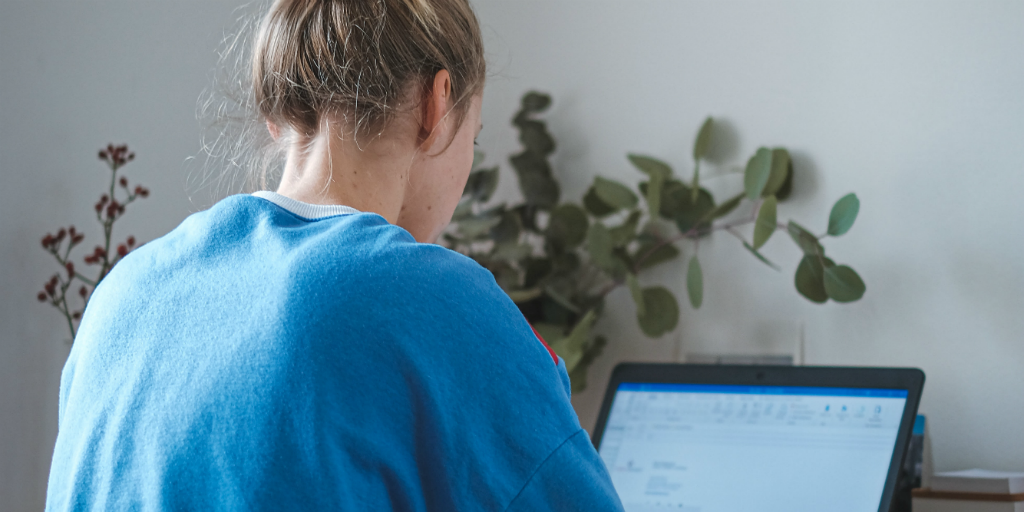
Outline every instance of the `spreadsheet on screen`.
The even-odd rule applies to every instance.
[[[907,396],[907,390],[879,389],[632,383],[618,385],[599,450],[627,512],[675,510],[689,512],[730,512],[742,510],[798,512],[802,511],[877,512],[890,465]]]

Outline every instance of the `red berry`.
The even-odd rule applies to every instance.
[[[72,262],[68,261],[65,266],[66,269],[68,273],[69,279],[73,279],[75,272],[74,265]]]
[[[86,287],[84,286],[82,286],[79,291],[79,295],[84,298],[87,295],[88,291]]]
[[[47,299],[47,294],[44,292],[39,292],[37,296],[38,301],[41,302],[45,302]]]
[[[81,318],[82,314],[81,312],[74,312],[72,316],[72,317],[74,320],[78,320]]]
[[[136,240],[134,236],[129,236],[126,241],[128,246],[130,247],[134,247]]]
[[[127,178],[123,177],[121,177],[119,181],[119,183],[123,188],[127,188],[128,186],[128,182]]]
[[[117,252],[119,256],[124,257],[128,252],[128,248],[123,244],[122,244],[117,247]]]

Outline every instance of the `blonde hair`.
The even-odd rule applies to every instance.
[[[460,125],[470,105],[470,98],[481,91],[485,80],[486,66],[479,24],[468,0],[275,0],[255,26],[251,18],[245,19],[235,35],[227,39],[214,92],[205,94],[199,106],[199,116],[208,120],[204,142],[207,166],[205,176],[199,178],[200,189],[214,182],[235,184],[237,176],[220,175],[210,168],[212,163],[242,173],[244,190],[269,188],[274,180],[269,170],[279,165],[286,142],[274,145],[263,126],[266,120],[301,137],[314,137],[326,117],[342,121],[357,140],[362,136],[378,137],[398,114],[415,106],[403,104],[412,91],[424,91],[441,69],[449,72],[457,120]],[[239,55],[241,49],[250,52],[244,58]]]
[[[264,18],[256,37],[252,61],[252,81],[255,101],[261,115],[275,124],[290,127],[303,137],[315,134],[324,116],[333,115],[346,120],[357,137],[362,133],[379,134],[397,111],[410,86],[425,85],[441,70],[448,70],[451,77],[452,93],[461,115],[470,102],[464,101],[482,87],[485,68],[480,30],[474,14],[466,0],[277,0]]]

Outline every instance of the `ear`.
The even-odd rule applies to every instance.
[[[280,130],[278,126],[269,120],[267,120],[266,123],[267,128],[273,140],[276,141],[280,138]]]
[[[441,70],[434,77],[429,89],[425,91],[421,109],[422,113],[420,132],[420,149],[427,150],[437,142],[447,131],[444,121],[449,110],[452,97],[450,73],[446,70]]]

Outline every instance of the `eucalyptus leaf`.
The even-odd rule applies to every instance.
[[[498,216],[491,217],[477,217],[464,219],[458,223],[458,232],[466,238],[475,238],[488,232],[502,221],[502,217]]]
[[[709,221],[711,217],[710,213],[715,209],[714,199],[706,189],[700,189],[696,203],[691,202],[688,194],[672,197],[676,201],[675,208],[677,212],[674,220],[680,232],[687,233],[692,230],[703,231],[702,235],[706,234],[711,225]]]
[[[541,209],[548,210],[556,205],[560,194],[558,184],[550,174],[550,172],[545,172],[543,168],[525,166],[517,167],[520,187],[527,204]],[[512,158],[513,162],[526,153],[524,153]],[[527,157],[520,160],[520,162],[531,159]]]
[[[544,293],[540,288],[531,288],[533,289],[517,290],[510,291],[506,293],[514,303],[520,303],[527,302],[539,297]],[[546,336],[544,340],[547,340]]]
[[[523,264],[525,270],[524,283],[524,287],[533,287],[550,274],[553,268],[553,262],[554,258],[544,257],[528,258]]]
[[[787,231],[798,246],[806,255],[819,256],[824,254],[824,250],[818,240],[814,235],[794,221],[789,221],[787,227]]]
[[[496,244],[494,250],[494,256],[500,259],[517,262],[530,256],[532,252],[532,246],[527,243],[517,243],[514,241],[504,243]]]
[[[619,209],[629,209],[635,207],[638,202],[636,194],[627,187],[617,182],[597,176],[594,183],[593,188],[598,198],[605,203]]]
[[[637,249],[632,258],[637,262],[637,269],[642,270],[673,259],[681,253],[673,244],[665,244],[663,245],[652,242],[641,244]]]
[[[643,296],[645,307],[645,315],[637,317],[642,331],[649,337],[657,338],[673,330],[678,323],[679,309],[676,299],[666,288],[660,286],[643,289]]]
[[[764,245],[776,230],[777,226],[777,199],[773,196],[768,196],[763,202],[759,210],[754,227],[753,242],[754,249],[758,249]]]
[[[579,206],[569,203],[563,203],[552,211],[545,234],[546,239],[551,243],[559,245],[564,248],[574,248],[581,244],[586,238],[589,221],[585,211]]]
[[[686,284],[690,302],[694,309],[699,309],[703,301],[703,276],[701,267],[697,256],[693,255],[688,266]]]
[[[532,120],[525,120],[516,125],[519,129],[519,138],[521,143],[528,151],[543,155],[547,155],[551,153],[555,150],[555,142],[548,132],[544,123],[540,121]]]
[[[798,292],[810,301],[817,303],[825,303],[828,299],[828,295],[826,292],[824,282],[824,270],[822,264],[822,259],[814,255],[805,255],[798,266],[795,276],[795,285]],[[832,263],[826,257],[826,263]]]
[[[601,269],[611,272],[615,272],[621,266],[621,262],[612,253],[614,247],[611,233],[608,228],[598,222],[594,222],[590,227],[588,231],[587,242],[587,248],[592,262]]]
[[[706,156],[710,145],[713,126],[713,119],[709,115],[700,128],[693,147],[693,156],[694,160],[700,160]]]
[[[744,186],[747,197],[753,201],[757,200],[761,195],[770,177],[772,168],[772,150],[763,147],[758,149],[754,156],[749,159],[744,175]]]
[[[533,329],[542,337],[545,342],[550,346],[565,337],[565,328],[559,325],[542,322],[537,322],[532,324]]]
[[[866,285],[860,277],[851,267],[844,265],[833,265],[824,267],[824,289],[830,299],[843,303],[858,301],[864,294],[866,290]]]
[[[663,180],[671,179],[672,173],[671,167],[663,161],[650,157],[636,154],[630,154],[626,156],[632,164],[639,170],[652,178],[659,177]]]
[[[744,247],[763,263],[776,270],[777,271],[781,270],[778,266],[769,260],[756,249],[746,241],[742,239],[742,243]]]
[[[839,236],[844,234],[851,228],[855,221],[859,212],[860,203],[858,198],[854,193],[850,193],[838,200],[834,205],[830,214],[828,229],[828,234],[832,236]]]
[[[551,97],[547,94],[531,91],[524,95],[521,101],[521,109],[526,112],[531,113],[539,113],[545,111],[551,105]]]
[[[610,229],[611,238],[613,246],[619,247],[627,244],[636,237],[639,221],[642,214],[639,210],[634,210],[624,222],[620,225]]]
[[[572,372],[568,372],[571,384],[571,392],[575,394],[584,390],[588,381],[586,379],[588,366],[602,353],[604,347],[607,343],[606,337],[600,336],[596,336],[591,342],[587,344],[583,351],[583,355]]]
[[[491,168],[474,170],[469,176],[463,194],[464,197],[468,197],[475,201],[484,202],[488,201],[496,189],[499,177],[499,168],[495,166]]]
[[[490,233],[490,237],[497,244],[514,244],[518,242],[522,230],[521,221],[518,214],[511,210],[503,212],[498,224],[491,229]]]
[[[793,188],[794,171],[792,159],[790,159],[785,180],[781,186],[775,194],[779,201],[785,201],[791,196]]]
[[[645,315],[645,307],[643,293],[636,275],[632,273],[627,273],[626,278],[626,282],[637,308],[637,314],[641,317]]]
[[[583,201],[583,205],[588,212],[597,217],[603,217],[615,212],[617,209],[601,200],[596,193],[594,187],[591,187],[584,196]]]
[[[585,345],[589,339],[591,329],[597,317],[595,311],[591,310],[576,324],[567,336],[551,345],[551,347],[565,362],[568,370],[571,362],[573,368],[583,356],[583,352]]]
[[[474,202],[470,200],[462,200],[457,206],[453,213],[452,218],[452,222],[458,222],[472,215]]]
[[[661,198],[661,193],[665,179],[661,176],[652,176],[644,192],[646,200],[648,204],[648,208],[652,216],[656,216],[660,210]]]
[[[545,294],[565,309],[570,312],[578,314],[580,310],[566,294],[560,291],[555,286],[546,286],[544,289]]]
[[[787,179],[790,167],[790,157],[788,151],[783,148],[776,148],[771,150],[771,168],[768,180],[761,195],[764,197],[777,194]]]

